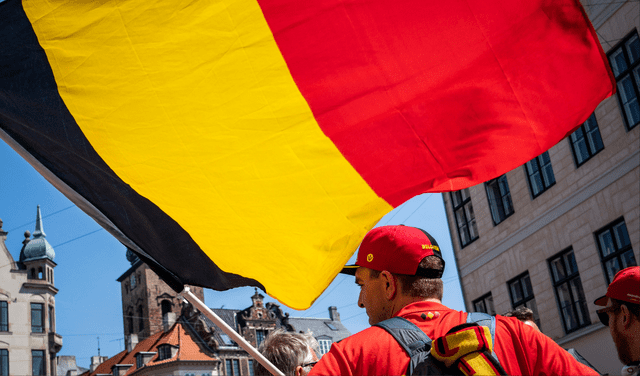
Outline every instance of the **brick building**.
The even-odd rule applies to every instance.
[[[131,267],[116,280],[121,283],[121,289],[124,331],[125,337],[135,333],[141,341],[142,340],[163,329],[162,319],[165,314],[171,312],[180,316],[182,306],[177,297],[177,293],[163,281],[144,263],[131,251],[127,249],[127,259],[131,262]],[[200,300],[204,301],[204,293],[201,287],[190,286],[191,290]]]
[[[640,4],[636,1],[607,2],[587,0],[582,2],[600,38],[602,46],[611,63],[618,86],[618,93],[602,102],[591,117],[574,133],[531,161],[497,178],[461,191],[443,194],[455,254],[467,310],[501,314],[519,306],[526,306],[532,309],[543,332],[565,348],[575,348],[602,373],[619,374],[621,366],[608,330],[598,320],[594,300],[605,293],[608,284],[617,270],[640,262],[640,108],[640,41],[637,34],[640,29]]]

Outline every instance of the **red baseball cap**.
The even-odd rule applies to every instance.
[[[608,287],[606,295],[599,298],[594,301],[594,304],[600,306],[606,306],[610,298],[635,304],[640,304],[640,266],[632,266],[619,271],[615,276],[613,280]]]
[[[434,238],[422,229],[401,225],[375,227],[367,233],[359,248],[356,265],[346,265],[340,273],[354,275],[358,266],[380,271],[386,270],[394,274],[417,275],[429,278],[440,278],[444,269],[440,270],[422,270],[417,274],[419,264],[424,257],[433,255],[442,259],[440,248]]]

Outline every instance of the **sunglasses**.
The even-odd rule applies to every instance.
[[[304,368],[309,366],[311,367],[315,366],[317,363],[317,361],[312,362],[306,363],[301,366]]]
[[[609,307],[597,310],[596,312],[602,324],[606,326],[609,326],[609,317],[608,312],[614,312],[616,311],[618,307],[615,307],[611,306]]]

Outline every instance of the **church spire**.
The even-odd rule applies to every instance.
[[[33,234],[34,239],[47,237],[43,229],[41,214],[40,206],[38,204],[37,208],[37,212],[36,225],[35,230]]]

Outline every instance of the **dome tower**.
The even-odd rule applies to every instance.
[[[28,272],[28,279],[45,281],[53,286],[54,278],[53,270],[56,265],[54,261],[55,253],[53,248],[46,239],[46,235],[43,228],[40,206],[38,205],[35,231],[33,233],[33,237],[31,240],[29,231],[25,231],[25,236],[24,245],[20,253],[19,262],[21,269],[26,269]]]

